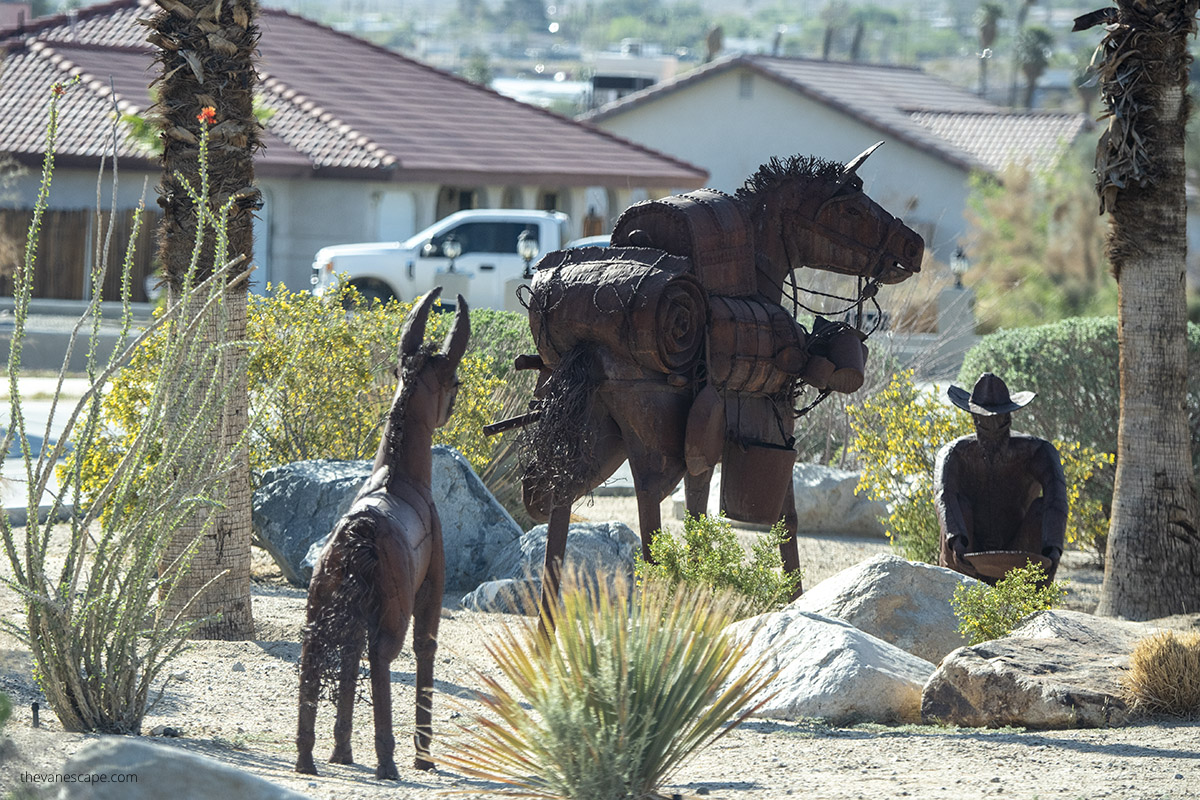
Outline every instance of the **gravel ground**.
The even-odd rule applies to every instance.
[[[986,798],[1200,798],[1200,727],[1179,721],[1148,720],[1133,726],[1102,730],[1038,731],[867,725],[838,729],[813,721],[789,723],[754,721],[742,726],[686,764],[671,780],[667,793],[724,798]],[[443,789],[479,797],[497,797],[497,787],[469,780],[445,769],[427,774],[411,769],[411,730],[415,662],[409,649],[392,665],[400,781],[375,781],[368,706],[359,706],[353,744],[359,764],[339,766],[322,763],[331,746],[332,708],[323,707],[318,717],[318,778],[293,773],[297,669],[305,593],[283,583],[265,556],[257,566],[254,597],[258,642],[197,642],[169,668],[177,678],[145,722],[145,732],[164,725],[180,729],[183,737],[155,739],[168,745],[206,754],[316,798],[425,798]],[[30,680],[30,654],[13,640],[0,636],[0,687],[13,697],[16,708],[0,743],[0,796],[29,787],[21,782],[22,773],[57,773],[69,755],[94,736],[65,733],[51,713],[42,712],[42,728],[30,726],[29,705],[37,696]],[[448,597],[442,621],[435,705],[435,753],[459,720],[479,707],[471,696],[490,660],[482,647],[490,632],[518,618],[464,612]],[[809,536],[801,541],[801,559],[807,570],[806,586],[888,548],[883,540]],[[1072,581],[1068,606],[1089,612],[1095,605],[1100,572],[1079,554],[1069,554],[1059,575]],[[631,499],[598,497],[576,509],[577,516],[596,520],[637,518]],[[11,619],[19,612],[14,594],[0,589],[0,613]]]

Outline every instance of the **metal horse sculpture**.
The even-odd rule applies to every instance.
[[[400,652],[411,618],[416,662],[416,769],[430,769],[433,670],[444,585],[445,564],[440,523],[431,493],[432,432],[448,421],[458,389],[456,369],[466,349],[470,327],[467,307],[459,295],[455,321],[440,353],[422,344],[428,315],[441,290],[437,288],[417,301],[402,332],[399,351],[398,385],[371,474],[348,511],[337,524],[314,569],[308,595],[307,618],[301,654],[296,772],[316,775],[312,754],[317,703],[323,688],[337,701],[332,763],[352,764],[350,737],[360,658],[365,645],[368,651],[377,761],[376,778],[397,778],[392,727],[390,665]]]
[[[494,430],[523,424],[524,501],[533,517],[550,520],[543,578],[543,606],[557,597],[571,504],[608,478],[628,458],[638,502],[643,557],[649,559],[651,535],[661,527],[660,503],[683,477],[689,513],[704,513],[714,464],[723,463],[722,507],[731,518],[770,525],[784,518],[789,536],[780,550],[786,570],[799,570],[792,475],[795,410],[804,382],[822,393],[854,391],[862,384],[865,334],[854,326],[819,318],[808,332],[782,304],[786,294],[797,303],[794,269],[802,267],[859,276],[858,318],[881,284],[898,283],[919,271],[924,248],[920,236],[867,197],[856,171],[875,147],[845,165],[806,156],[764,164],[733,197],[709,189],[634,205],[617,221],[609,247],[550,252],[539,265],[528,300],[531,328],[539,354],[518,357],[516,366],[541,370],[531,413],[489,427]]]

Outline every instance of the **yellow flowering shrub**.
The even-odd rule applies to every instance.
[[[274,466],[304,459],[372,459],[382,434],[382,424],[394,394],[400,332],[411,303],[360,304],[355,312],[347,313],[336,299],[329,303],[302,292],[290,292],[281,284],[268,295],[249,297],[247,325],[247,376],[250,399],[249,448],[252,473],[257,477]],[[450,422],[435,432],[435,442],[456,448],[480,473],[491,458],[493,443],[482,434],[482,426],[500,416],[502,390],[512,355],[493,346],[499,337],[473,337],[458,370],[461,387]],[[95,497],[133,440],[146,406],[159,338],[150,339],[113,379],[111,390],[104,395],[99,411],[102,430],[95,446],[70,458],[83,457],[82,500],[86,503]],[[524,317],[485,315],[487,325],[508,332],[505,347],[518,340]],[[427,326],[427,338],[440,346],[454,315],[434,313]]]
[[[939,401],[933,394],[915,387],[912,370],[898,372],[885,388],[848,409],[854,439],[851,446],[862,469],[858,491],[888,504],[889,513],[884,526],[894,547],[907,559],[936,563],[940,547],[940,534],[934,503],[933,470],[938,450],[947,442],[974,431],[971,415]],[[1113,454],[1098,453],[1080,443],[1054,441],[1066,476],[1069,507],[1067,543],[1091,549],[1105,536],[1107,522],[1101,502],[1084,496],[1082,489],[1103,467],[1113,464]]]

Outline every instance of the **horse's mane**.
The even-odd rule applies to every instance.
[[[783,159],[773,157],[745,181],[744,185],[737,190],[736,195],[742,201],[753,206],[760,196],[778,189],[784,182],[795,179],[824,180],[835,180],[844,172],[844,164],[815,156],[794,155]]]

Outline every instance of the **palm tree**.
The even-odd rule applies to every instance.
[[[1184,147],[1188,111],[1189,38],[1194,35],[1200,0],[1118,0],[1116,9],[1104,9],[1076,20],[1076,30],[1108,22],[1099,69],[1102,93],[1111,121],[1097,148],[1096,166],[1102,208],[1110,212],[1108,248],[1119,288],[1120,406],[1117,464],[1104,579],[1098,613],[1140,620],[1200,611],[1200,506],[1195,495],[1186,404],[1187,355],[1185,286],[1186,222]]]
[[[260,194],[253,186],[253,153],[262,146],[252,104],[257,77],[252,58],[259,38],[257,0],[172,0],[152,19],[150,41],[158,46],[161,75],[158,108],[163,146],[159,205],[163,208],[159,255],[172,301],[179,297],[186,282],[200,218],[180,176],[195,187],[201,187],[199,138],[207,130],[213,155],[208,171],[208,202],[218,207],[234,197],[228,224],[228,253],[249,257],[252,251],[252,212],[261,205]],[[221,427],[211,432],[212,446],[238,450],[236,467],[216,493],[225,495],[224,508],[207,512],[216,518],[198,517],[176,537],[175,552],[168,553],[165,564],[203,532],[200,547],[164,612],[171,615],[208,583],[213,581],[191,608],[189,617],[209,619],[194,634],[202,638],[247,639],[254,635],[250,598],[250,486],[248,456],[240,444],[248,415],[243,352],[226,347],[222,368],[230,375],[242,374],[227,402]],[[245,280],[226,286],[224,300],[228,328],[223,338],[236,342],[245,340],[247,284]],[[199,256],[198,279],[214,269],[214,236],[209,231]]]
[[[997,2],[983,2],[976,13],[980,45],[979,62],[979,95],[985,98],[987,91],[987,66],[992,54],[991,49],[998,34],[998,22],[1003,16],[1003,8]]]
[[[1026,82],[1022,105],[1026,108],[1032,108],[1034,93],[1037,81],[1045,71],[1048,64],[1054,36],[1045,28],[1038,26],[1032,26],[1022,30],[1017,40],[1016,51],[1017,58],[1021,71],[1025,77]]]

